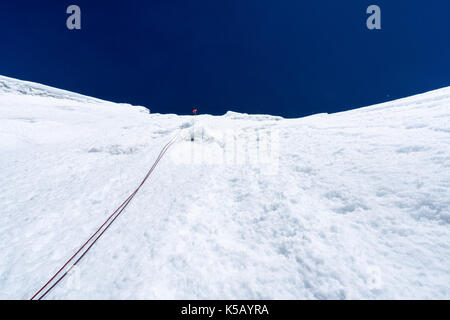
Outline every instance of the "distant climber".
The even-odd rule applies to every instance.
[[[195,139],[195,120],[193,117],[192,122],[192,126],[191,137],[191,141],[194,141]],[[197,114],[197,109],[195,106],[193,110],[194,118]]]

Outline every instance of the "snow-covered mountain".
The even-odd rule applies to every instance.
[[[0,93],[9,93],[25,95],[45,97],[51,97],[59,99],[71,100],[81,102],[95,102],[99,103],[104,101],[94,98],[85,96],[67,91],[31,82],[25,81],[21,81],[11,78],[3,76],[0,76]]]
[[[363,299],[450,298],[450,87],[395,101],[336,114],[323,114],[297,119],[229,112],[223,116],[199,115],[194,124],[192,117],[169,114],[150,114],[146,108],[112,103],[32,83],[0,76],[0,299],[28,299],[41,287],[126,198],[136,188],[166,142],[180,132],[179,138],[128,207],[79,264],[79,270],[59,283],[46,299],[167,299],[176,298],[261,299],[282,298],[305,299]],[[193,131],[196,141],[189,141]]]

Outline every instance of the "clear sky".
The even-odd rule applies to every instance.
[[[347,0],[343,1],[259,0],[162,0],[158,1],[46,0],[34,1],[2,0],[0,4],[0,74],[45,84],[109,100],[147,106],[154,112],[188,114],[195,104],[201,113],[222,114],[229,110],[251,113],[264,113],[296,117],[322,112],[334,112],[355,108],[444,87],[450,85],[450,0]],[[66,27],[66,9],[71,3],[81,7],[81,30],[69,31]],[[381,30],[367,30],[366,25],[366,7],[376,3],[381,9]]]

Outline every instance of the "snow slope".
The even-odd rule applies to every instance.
[[[149,114],[145,108],[107,102],[27,82],[0,76],[0,299],[28,299],[39,289],[137,186],[166,142],[182,128],[182,135],[129,206],[80,263],[78,271],[62,281],[46,298],[51,299],[213,299],[292,299],[387,299],[450,298],[450,87],[387,103],[336,114],[323,114],[297,119],[229,113],[223,116],[199,115],[195,124],[196,142],[189,141],[192,117],[169,114]],[[221,154],[231,143],[222,137],[225,131],[230,139],[262,137],[267,133],[279,138],[279,144],[272,144],[277,166],[273,172],[249,161],[220,161]],[[249,146],[244,151],[249,159],[256,151]]]

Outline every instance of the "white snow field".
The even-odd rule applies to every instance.
[[[450,87],[387,103],[336,114],[322,114],[296,119],[228,112],[225,116],[199,115],[195,124],[196,140],[191,142],[192,117],[169,114],[150,114],[146,108],[112,103],[10,78],[0,78],[0,299],[28,299],[54,274],[140,183],[163,146],[182,128],[181,135],[131,203],[80,262],[78,270],[61,281],[45,298],[50,299],[441,299],[450,299]],[[230,141],[270,136],[272,157],[269,162],[276,170],[267,170],[249,160],[257,151],[249,146],[243,150],[245,161],[230,161]],[[195,158],[203,153],[203,160]]]

